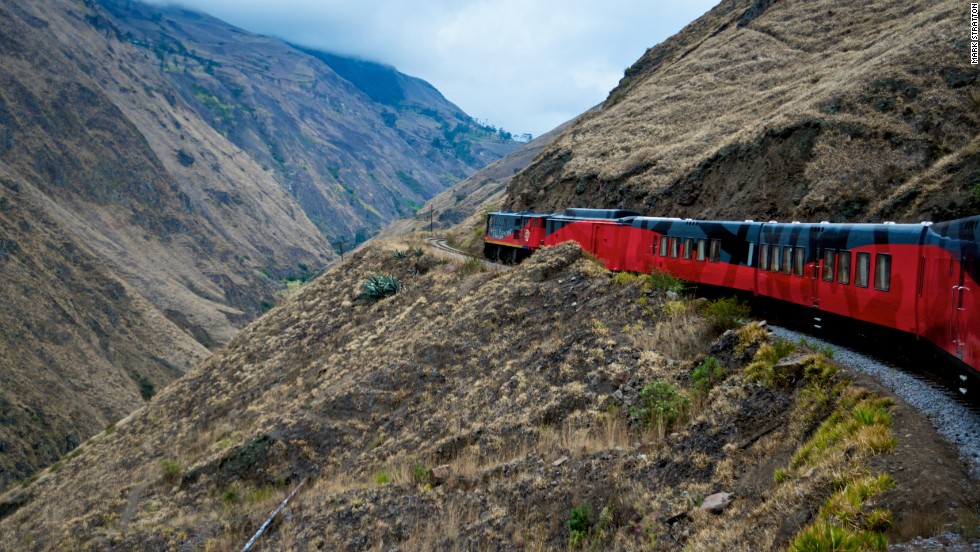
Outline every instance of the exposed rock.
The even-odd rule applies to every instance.
[[[559,467],[566,463],[569,459],[569,457],[567,456],[561,456],[561,457],[554,461],[552,464],[553,467]]]
[[[705,497],[699,508],[716,514],[720,513],[731,504],[732,493],[720,492]]]
[[[430,471],[429,477],[431,485],[436,486],[441,485],[447,481],[452,474],[452,470],[450,464],[445,464],[434,467]]]
[[[782,359],[772,367],[777,377],[784,380],[797,377],[801,375],[808,359],[810,355],[801,353],[796,353]]]

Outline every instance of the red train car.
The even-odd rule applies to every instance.
[[[517,262],[538,248],[573,240],[605,263],[608,269],[649,273],[656,268],[688,281],[741,290],[843,316],[899,330],[930,341],[976,377],[980,377],[980,261],[980,216],[935,224],[851,224],[712,221],[646,217],[632,210],[568,209],[561,214],[495,212],[488,214],[484,249],[487,258]]]

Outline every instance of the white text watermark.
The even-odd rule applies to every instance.
[[[970,61],[972,65],[978,65],[980,62],[980,51],[978,51],[978,45],[980,45],[980,13],[980,3],[971,3],[970,12],[970,42]]]

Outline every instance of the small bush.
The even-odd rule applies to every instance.
[[[739,327],[750,315],[750,311],[749,306],[745,303],[739,302],[737,298],[733,297],[719,299],[708,303],[702,308],[702,315],[706,317],[711,323],[714,329],[719,332]]]
[[[417,461],[412,464],[411,469],[412,479],[416,484],[423,485],[431,484],[431,470],[422,463]]]
[[[645,426],[659,425],[665,430],[670,428],[673,424],[686,410],[689,404],[688,398],[679,392],[671,383],[661,380],[649,384],[642,389],[639,394],[640,402],[640,407],[633,406],[631,411]]]
[[[407,256],[406,252],[398,249],[393,250],[393,257],[397,260],[402,260],[406,258],[407,258]]]
[[[703,396],[707,395],[715,384],[724,376],[724,369],[719,361],[714,356],[708,356],[695,368],[692,374],[693,387],[696,393]]]
[[[359,298],[372,302],[379,300],[398,293],[401,289],[401,283],[396,277],[386,274],[375,274],[368,277],[363,286],[363,291]]]
[[[971,191],[973,198],[975,202],[980,203],[980,183],[976,183],[972,188]]]
[[[176,461],[168,459],[162,459],[160,462],[161,470],[164,481],[171,484],[175,482],[181,473],[180,465]]]
[[[238,501],[238,492],[233,486],[229,486],[221,495],[221,501],[227,506],[235,505]]]
[[[374,475],[373,480],[377,485],[382,486],[389,484],[392,480],[392,478],[388,471],[382,469],[377,471]]]
[[[686,284],[683,280],[675,277],[666,271],[655,268],[647,277],[645,288],[664,291],[670,291],[678,294],[683,292]]]
[[[583,545],[593,524],[591,507],[586,503],[581,503],[572,509],[567,523],[570,531],[569,544],[572,548],[577,548]]]
[[[688,308],[685,302],[677,300],[667,300],[662,307],[664,314],[671,318],[674,318],[687,312]]]
[[[478,273],[484,271],[486,267],[482,261],[475,257],[469,257],[460,267],[458,273],[462,275],[468,275]]]

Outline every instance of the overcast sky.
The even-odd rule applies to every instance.
[[[718,0],[280,0],[154,0],[154,3],[174,3],[202,11],[250,31],[273,36],[326,51],[394,65],[401,72],[427,80],[469,115],[517,134],[542,134],[604,100],[626,69],[648,49],[670,36],[714,6]]]

